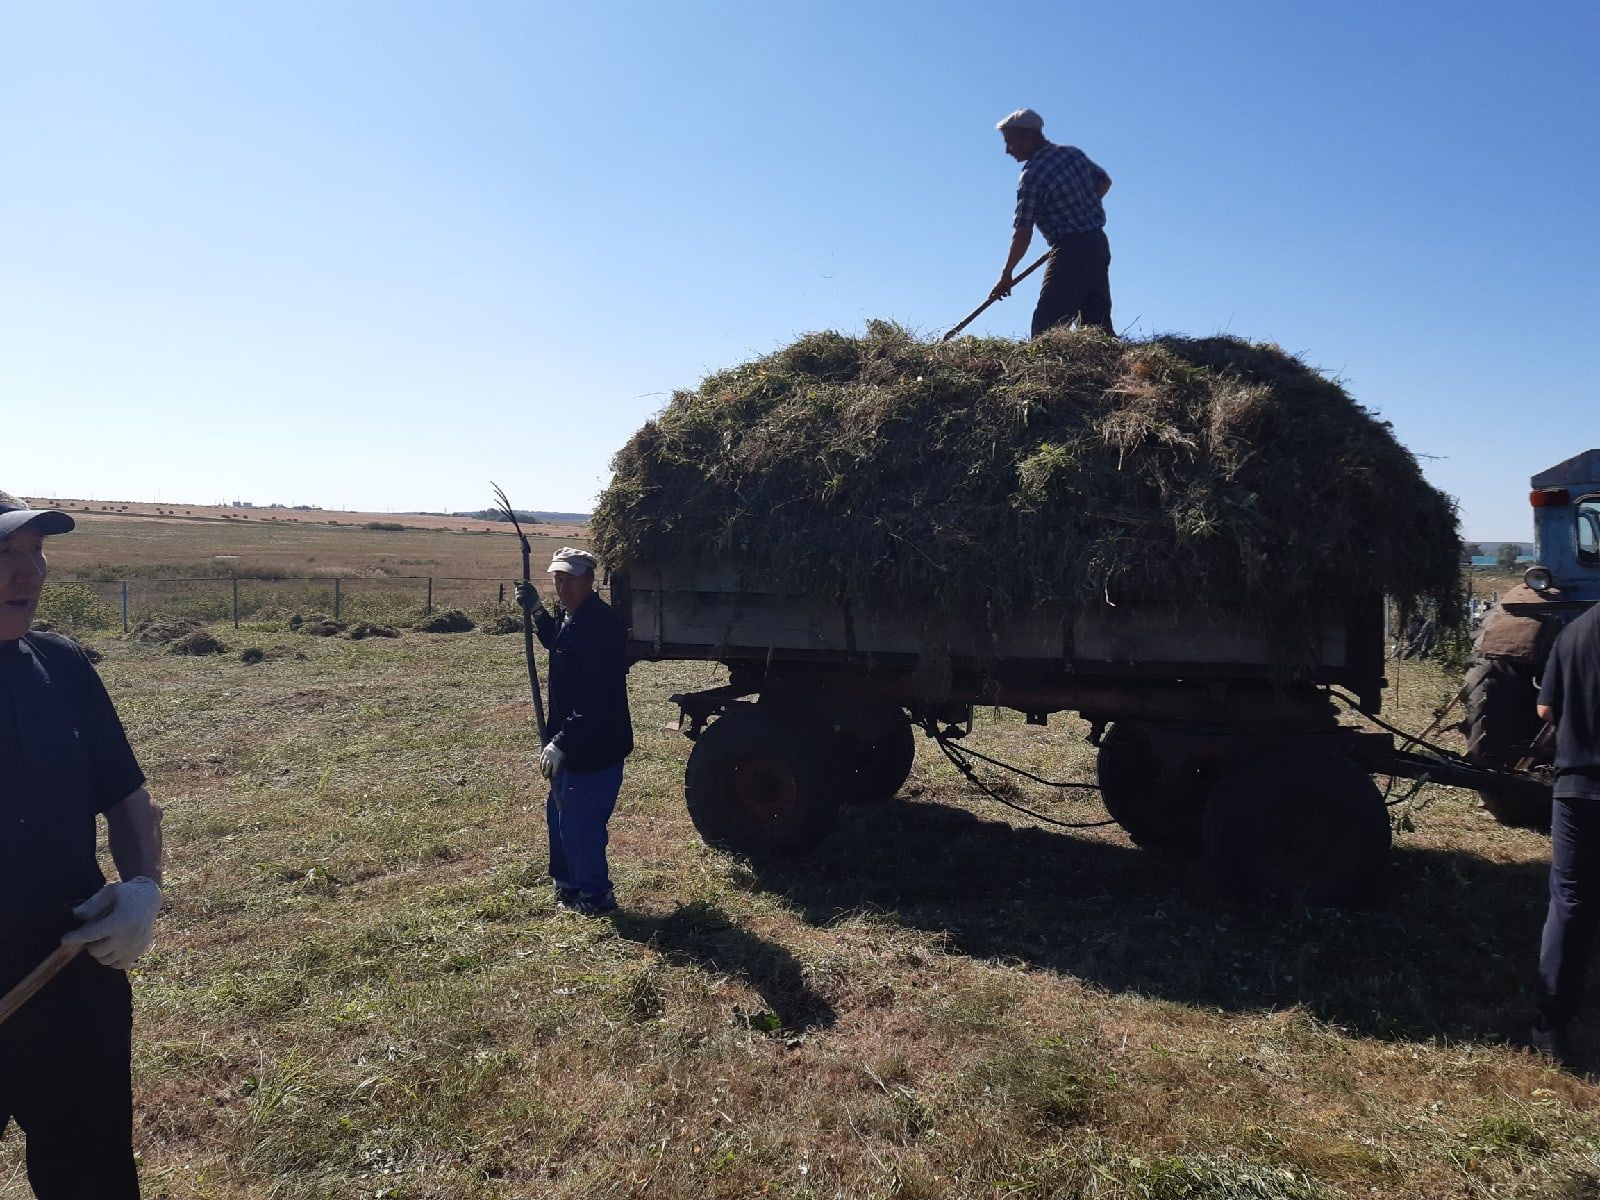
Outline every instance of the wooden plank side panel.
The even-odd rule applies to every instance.
[[[635,614],[650,613],[650,638],[658,644],[755,647],[839,653],[917,654],[922,650],[922,630],[917,620],[854,612],[848,626],[844,609],[773,591],[724,590],[723,585],[739,583],[739,573],[731,568],[683,570],[671,568],[638,573],[632,596]],[[958,658],[1061,662],[1070,645],[1072,663],[1132,665],[1165,663],[1264,666],[1282,661],[1260,629],[1242,618],[1199,612],[1110,609],[1079,615],[1064,623],[1059,615],[1041,613],[1019,616],[991,639],[987,631],[957,630],[943,647]],[[1344,626],[1329,626],[1320,642],[1320,666],[1347,667],[1350,650]]]

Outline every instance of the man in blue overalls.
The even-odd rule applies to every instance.
[[[540,755],[540,773],[551,782],[546,808],[550,847],[550,871],[558,906],[586,915],[600,915],[617,910],[606,859],[607,825],[620,791],[624,760],[634,747],[626,684],[625,633],[614,611],[595,593],[596,558],[584,551],[564,546],[555,553],[549,568],[559,604],[555,617],[543,609],[532,583],[518,584],[518,601],[532,613],[538,639],[550,651],[548,740]]]

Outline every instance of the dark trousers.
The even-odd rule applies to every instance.
[[[1563,1029],[1578,1012],[1583,998],[1586,971],[1596,930],[1600,923],[1600,800],[1566,799],[1553,800],[1548,910],[1542,936],[1539,968],[1543,993],[1540,1004],[1542,1024],[1552,1029]]]
[[[0,1027],[0,1133],[13,1118],[25,1136],[28,1178],[37,1200],[137,1200],[140,1192],[132,1146],[131,1045],[131,991],[125,973],[99,965],[85,951]],[[8,989],[49,953],[54,943],[48,940],[0,943],[0,989]]]
[[[1054,253],[1047,265],[1032,323],[1032,336],[1036,337],[1047,329],[1077,320],[1082,327],[1097,326],[1114,335],[1111,317],[1112,304],[1109,283],[1110,248],[1104,229],[1064,236],[1056,245]]]

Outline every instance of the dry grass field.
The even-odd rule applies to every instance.
[[[63,508],[79,521],[75,534],[50,543],[53,579],[142,577],[150,574],[272,576],[277,574],[374,576],[395,575],[494,577],[518,568],[519,552],[512,528],[507,523],[401,514],[183,507],[114,502],[98,503],[40,498],[32,502]],[[541,524],[525,527],[537,549],[585,540],[583,527]]]
[[[44,607],[45,617],[89,628],[121,629],[124,597],[130,622],[185,616],[206,620],[231,619],[236,595],[242,616],[269,619],[293,612],[334,612],[347,617],[406,623],[422,615],[431,592],[434,608],[480,609],[495,602],[521,572],[520,547],[509,524],[479,521],[459,522],[400,514],[326,513],[272,514],[252,509],[247,519],[227,509],[155,512],[87,510],[68,500],[60,504],[78,518],[77,530],[50,543],[51,581]],[[586,528],[540,524],[527,528],[533,547],[533,571],[541,576],[553,549],[564,544],[588,545]],[[58,585],[82,581],[70,591]]]
[[[714,667],[640,664],[630,676],[639,741],[613,828],[613,865],[623,912],[596,922],[555,910],[544,873],[542,811],[519,638],[475,633],[361,641],[304,637],[269,623],[215,629],[230,653],[194,659],[104,633],[91,639],[168,817],[169,897],[155,951],[136,968],[138,1141],[147,1196],[180,1198],[867,1197],[901,1200],[1081,1196],[1160,1200],[1341,1197],[1580,1197],[1600,1194],[1600,1093],[1588,1079],[1555,1071],[1509,1043],[1526,1014],[1543,891],[1544,839],[1493,825],[1466,793],[1431,788],[1400,809],[1388,896],[1366,911],[1258,911],[1221,900],[1195,861],[1137,850],[1114,828],[1064,832],[1033,823],[974,794],[926,744],[898,801],[847,810],[836,833],[808,860],[760,866],[704,848],[684,812],[680,777],[690,744],[669,730],[671,691],[716,681]],[[1057,717],[1046,731],[985,711],[974,743],[1055,778],[1093,778],[1082,723]],[[1454,684],[1429,664],[1395,664],[1390,717],[1418,729]],[[1027,800],[1067,820],[1100,816],[1091,795],[1027,793]],[[26,1196],[16,1135],[0,1143],[0,1198]]]

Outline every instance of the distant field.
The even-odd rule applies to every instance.
[[[125,580],[130,622],[183,615],[214,621],[232,616],[234,575],[240,577],[239,604],[244,617],[290,610],[331,612],[377,620],[409,620],[427,608],[431,578],[433,607],[476,608],[496,601],[521,574],[520,546],[510,525],[476,520],[453,526],[390,514],[317,514],[317,521],[266,520],[258,512],[250,518],[142,516],[68,508],[79,521],[76,531],[48,541],[51,584],[88,580],[86,597],[50,586],[42,610],[46,619],[60,619],[63,605],[93,627],[119,627]],[[588,545],[583,528],[538,526],[530,530],[535,578],[542,581],[551,551],[562,544]],[[375,525],[406,525],[403,529],[371,528]],[[216,582],[174,582],[174,577]]]
[[[599,1197],[831,1200],[1351,1200],[1371,1198],[1580,1200],[1600,1190],[1600,1092],[1589,1080],[1554,1072],[1508,1042],[1528,1013],[1544,890],[1545,838],[1493,824],[1468,793],[1432,787],[1398,807],[1389,893],[1369,910],[1263,910],[1222,900],[1193,858],[1137,850],[1117,828],[1051,829],[977,796],[925,743],[898,801],[851,808],[815,854],[764,865],[707,850],[688,821],[681,790],[689,742],[669,730],[671,692],[720,682],[713,666],[639,664],[630,678],[638,740],[612,833],[621,915],[592,923],[552,907],[520,639],[472,633],[351,642],[219,624],[227,655],[192,659],[102,634],[103,671],[168,815],[169,891],[155,950],[136,971],[138,1133],[147,1197],[177,1200],[588,1200]],[[1052,779],[1094,778],[1083,722],[1057,717],[1046,730],[985,709],[974,744]],[[1395,662],[1386,714],[1419,730],[1456,683],[1429,663]],[[1024,788],[1016,797],[1069,822],[1102,815],[1095,798]],[[22,1200],[21,1142],[0,1141],[0,1198]]]
[[[161,509],[154,505],[110,506],[130,511],[110,511],[64,500],[60,505],[80,522],[73,534],[51,540],[49,547],[53,578],[63,579],[93,570],[103,575],[114,567],[178,566],[209,574],[266,570],[313,575],[349,574],[504,575],[508,562],[519,570],[520,554],[512,527],[502,523],[375,513],[302,513],[223,509]],[[538,550],[569,543],[583,544],[586,531],[580,526],[538,526],[526,529]],[[368,526],[404,524],[401,531]]]

